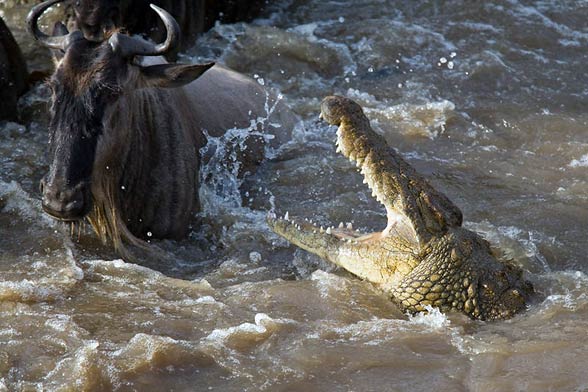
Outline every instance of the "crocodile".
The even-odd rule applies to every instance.
[[[337,265],[357,276],[380,287],[406,312],[412,314],[437,308],[443,312],[461,312],[473,319],[482,320],[506,319],[525,309],[534,291],[532,284],[524,278],[522,269],[501,258],[498,251],[479,235],[462,227],[462,212],[447,196],[438,191],[373,130],[360,105],[348,98],[330,95],[321,102],[321,118],[338,127],[336,149],[357,166],[372,194],[386,208],[387,224],[383,231],[367,234],[353,230],[352,225],[324,228],[307,221],[294,219],[287,214],[280,218],[274,213],[268,214],[267,222],[271,229],[292,243]]]

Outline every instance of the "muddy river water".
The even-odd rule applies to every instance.
[[[0,129],[0,391],[588,391],[588,123],[588,3],[581,1],[488,1],[293,0],[276,3],[260,18],[249,24],[217,25],[182,56],[182,61],[216,60],[256,78],[258,82],[278,90],[303,120],[288,143],[275,150],[257,173],[241,181],[218,160],[201,168],[203,212],[194,217],[192,234],[183,241],[152,241],[158,252],[142,257],[138,264],[123,262],[88,231],[72,232],[42,214],[37,183],[47,168],[46,89],[39,85],[21,101],[23,124],[4,123]],[[428,313],[408,317],[372,286],[287,243],[269,231],[264,220],[269,209],[312,218],[324,225],[349,221],[365,232],[384,228],[384,210],[374,199],[353,166],[334,151],[335,130],[318,121],[318,105],[323,96],[334,93],[349,96],[363,105],[375,129],[412,164],[462,209],[467,227],[478,232],[524,269],[538,293],[527,311],[508,321],[476,322],[458,314]],[[20,41],[24,40],[23,7],[0,0],[0,11]],[[211,139],[208,146],[222,146],[227,140]]]

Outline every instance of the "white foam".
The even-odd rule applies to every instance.
[[[366,104],[374,106],[377,105],[381,105],[381,101],[380,103],[374,96],[370,94],[356,89],[350,88],[346,91],[346,95],[348,98],[361,101]]]
[[[203,339],[216,345],[222,345],[229,339],[234,336],[250,335],[257,336],[265,335],[271,332],[280,325],[296,323],[295,321],[288,319],[274,319],[264,313],[257,313],[254,317],[254,323],[245,323],[232,327],[215,329]]]
[[[23,279],[19,281],[4,281],[0,282],[0,299],[16,300],[33,301],[38,302],[60,297],[63,292],[60,288],[52,285],[44,285],[41,283],[27,279]]]
[[[573,168],[582,167],[588,167],[588,154],[584,154],[578,159],[573,159],[568,165],[568,166]]]
[[[314,35],[315,30],[318,28],[318,23],[314,22],[310,23],[296,26],[288,30],[289,31],[295,32],[305,36],[310,42],[317,42],[318,38]]]
[[[434,140],[440,133],[445,132],[445,127],[448,120],[453,114],[455,110],[455,104],[448,100],[440,100],[442,101],[429,102],[422,104],[403,104],[391,106],[384,105],[374,108],[369,108],[365,109],[366,113],[372,113],[383,116],[392,122],[397,123],[400,129],[408,133],[420,134]]]
[[[37,220],[44,215],[41,210],[41,205],[40,200],[34,199],[25,191],[21,187],[18,183],[14,181],[7,183],[0,181],[0,196],[7,201],[4,211],[15,213],[29,220]],[[49,219],[44,219],[45,222],[53,222]]]
[[[422,325],[430,328],[436,330],[445,328],[449,326],[450,322],[445,314],[444,314],[437,308],[433,307],[429,305],[425,305],[426,312],[420,312],[413,316],[409,316],[410,322],[417,325]]]
[[[90,268],[109,269],[124,270],[122,271],[137,272],[146,275],[154,279],[161,278],[165,278],[165,275],[157,271],[151,269],[147,267],[132,263],[128,263],[121,259],[107,260],[84,260],[83,263],[88,265]]]
[[[226,306],[224,303],[217,301],[214,297],[210,296],[205,296],[198,298],[196,300],[192,301],[197,304],[213,304],[217,305]]]

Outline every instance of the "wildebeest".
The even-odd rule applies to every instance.
[[[18,97],[27,90],[27,68],[21,52],[9,29],[0,17],[0,119],[6,119],[15,120],[17,112],[16,107]]]
[[[248,20],[255,16],[266,3],[266,0],[227,0],[223,1],[217,0],[76,0],[71,6],[75,26],[84,33],[86,38],[100,41],[104,32],[110,30],[114,27],[123,27],[131,34],[144,34],[156,41],[161,41],[165,35],[165,29],[162,23],[149,12],[149,4],[151,3],[165,9],[175,18],[179,25],[182,33],[182,48],[192,44],[196,35],[211,28],[217,19],[230,23],[240,20]]]
[[[156,44],[115,31],[103,42],[88,41],[80,31],[67,32],[63,25],[57,29],[62,35],[50,36],[40,31],[36,21],[46,9],[61,0],[48,0],[34,7],[27,17],[28,26],[35,38],[52,49],[64,52],[48,84],[52,90],[50,132],[51,169],[41,182],[43,210],[52,216],[63,221],[77,221],[87,216],[98,235],[104,240],[110,240],[119,252],[124,252],[123,242],[140,243],[137,238],[180,238],[186,234],[191,213],[198,209],[198,190],[199,149],[206,143],[203,130],[213,135],[222,135],[228,128],[249,126],[251,120],[264,115],[267,93],[254,80],[212,63],[200,65],[167,64],[161,57],[178,43],[179,28],[172,16],[158,6],[152,6],[164,23],[167,33],[165,42]],[[288,129],[293,122],[291,114],[285,107],[274,120],[285,125],[282,129]],[[246,164],[259,160],[261,148],[249,148],[243,153]]]

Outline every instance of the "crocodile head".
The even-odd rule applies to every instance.
[[[380,286],[406,311],[413,312],[423,311],[429,306],[437,307],[444,311],[460,311],[473,318],[485,320],[508,318],[524,308],[534,288],[524,280],[520,269],[498,259],[488,243],[477,234],[461,227],[462,213],[443,193],[436,190],[389,146],[383,138],[372,130],[369,121],[358,104],[347,98],[332,96],[324,99],[321,105],[321,117],[330,124],[338,126],[336,149],[357,166],[373,195],[386,209],[387,225],[381,232],[363,233],[353,230],[351,224],[325,228],[316,226],[307,221],[294,219],[287,214],[280,218],[272,214],[268,218],[268,224],[277,233],[296,245],[338,265],[358,276]]]

